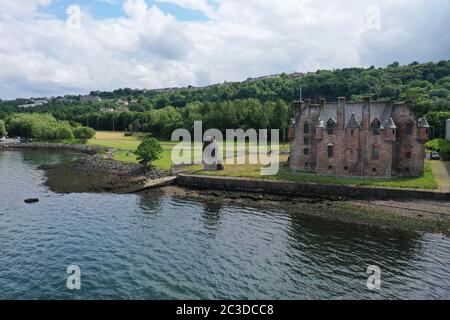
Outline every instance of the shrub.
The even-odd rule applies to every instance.
[[[56,129],[56,139],[61,140],[65,140],[72,139],[75,137],[71,128],[67,126],[62,126]]]
[[[443,139],[435,139],[433,140],[429,140],[431,141],[427,142],[426,147],[427,149],[437,151],[439,152],[442,144],[445,140]]]
[[[429,141],[426,145],[427,148],[433,150],[438,151],[442,156],[446,157],[450,156],[450,141],[449,141],[442,139],[436,139]]]
[[[42,140],[51,140],[55,139],[56,135],[55,128],[59,125],[57,120],[51,115],[47,114],[11,114],[7,119],[7,129],[10,136],[17,136]]]
[[[161,146],[159,142],[155,139],[154,138],[150,138],[145,140],[140,144],[135,152],[137,156],[137,158],[141,164],[151,166],[153,161],[160,159],[161,155],[163,151]]]
[[[4,121],[2,120],[0,120],[0,137],[2,137],[6,135],[7,133]]]
[[[74,133],[75,138],[82,140],[87,140],[92,138],[95,136],[96,132],[94,129],[87,127],[78,127],[73,130],[73,135]]]

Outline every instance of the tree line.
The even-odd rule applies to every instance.
[[[299,99],[301,87],[302,98],[318,101],[321,97],[333,102],[340,96],[345,96],[350,101],[360,100],[364,96],[370,96],[374,101],[392,98],[397,101],[412,100],[414,110],[419,117],[426,115],[430,123],[435,129],[435,137],[443,137],[444,128],[442,119],[449,116],[446,112],[450,112],[450,61],[421,63],[416,62],[403,66],[396,62],[384,68],[348,68],[336,70],[322,70],[305,74],[285,74],[240,82],[218,84],[202,88],[191,87],[160,90],[135,90],[126,88],[108,92],[92,91],[90,95],[102,97],[103,101],[84,103],[77,101],[78,97],[69,96],[54,99],[46,105],[29,108],[19,108],[20,104],[26,103],[27,99],[19,99],[12,101],[0,101],[0,120],[12,113],[47,113],[62,121],[75,121],[99,130],[126,130],[151,132],[156,136],[167,138],[173,128],[190,128],[194,120],[202,120],[208,127],[219,128],[278,128],[284,131],[292,114],[292,101]],[[112,108],[118,111],[124,102],[130,102],[129,112],[102,113],[101,108]],[[283,115],[287,107],[288,115]]]
[[[38,114],[11,114],[6,119],[5,132],[7,132],[10,137],[20,137],[40,140],[44,141],[59,140],[87,140],[92,138],[95,134],[95,130],[88,127],[84,127],[77,123],[65,121],[58,121],[56,118],[49,114]],[[0,132],[1,130],[1,122],[0,124]]]

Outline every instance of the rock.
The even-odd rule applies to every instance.
[[[28,204],[35,203],[39,202],[39,199],[37,198],[28,198],[30,199],[25,199],[24,202]]]

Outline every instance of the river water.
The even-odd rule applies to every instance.
[[[158,189],[144,195],[78,194],[57,195],[43,185],[44,172],[37,169],[39,165],[72,160],[76,155],[31,151],[0,151],[0,299],[380,299],[439,299],[450,298],[450,238],[436,234],[419,233],[360,226],[315,217],[299,212],[261,208],[254,205],[237,205],[212,197],[206,200],[188,199]],[[378,265],[381,270],[381,290],[371,291],[366,287],[368,265]],[[78,265],[81,270],[81,290],[68,290],[66,285],[68,265]],[[30,197],[40,197],[40,203],[26,205],[23,200]]]

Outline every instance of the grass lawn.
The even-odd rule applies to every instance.
[[[123,132],[110,132],[98,131],[93,139],[89,140],[87,144],[98,145],[115,149],[114,153],[114,159],[125,162],[137,163],[136,155],[133,153],[144,139],[150,135],[144,134],[139,134],[127,137],[125,136]],[[163,148],[163,153],[161,159],[154,162],[155,167],[162,169],[170,169],[172,161],[171,160],[171,152],[173,148],[178,142],[158,140]],[[248,148],[252,152],[257,151],[257,147],[252,145],[250,148],[248,143],[243,144],[236,144],[236,147],[226,146],[222,149],[224,153],[228,150],[232,150],[235,152]],[[279,148],[288,148],[288,144],[282,144]],[[201,151],[202,147],[200,146],[197,150]]]
[[[125,162],[137,163],[136,155],[133,153],[139,145],[148,135],[140,134],[126,137],[123,132],[105,132],[99,131],[94,138],[88,141],[88,144],[94,145],[98,145],[115,149],[114,153],[114,159]],[[164,169],[170,169],[171,165],[171,150],[177,142],[159,140],[159,141],[163,148],[163,153],[161,159],[154,162],[154,164],[157,168]]]
[[[423,177],[387,178],[369,178],[347,177],[339,177],[313,174],[313,173],[294,172],[289,169],[286,162],[286,157],[281,157],[280,169],[278,174],[274,176],[261,176],[260,171],[261,165],[225,165],[225,170],[216,172],[197,170],[192,171],[190,173],[217,176],[222,176],[241,177],[263,179],[288,181],[312,183],[317,183],[341,185],[368,186],[403,188],[424,189],[436,189],[438,186],[434,178],[428,160],[425,169],[425,173]]]

